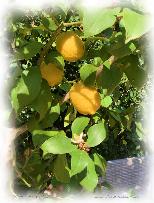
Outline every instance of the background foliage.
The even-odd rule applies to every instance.
[[[135,8],[123,7],[97,8],[93,10],[78,8],[69,8],[59,7],[55,9],[51,8],[40,12],[24,12],[17,11],[8,19],[9,25],[8,27],[9,49],[12,56],[11,61],[8,87],[7,87],[9,94],[8,99],[13,108],[8,118],[13,121],[15,127],[20,127],[26,124],[27,128],[26,132],[16,138],[14,142],[15,148],[14,156],[15,162],[14,168],[15,188],[27,190],[42,191],[49,190],[49,186],[53,186],[55,191],[70,192],[76,189],[90,191],[106,186],[105,181],[100,185],[98,181],[98,177],[105,177],[106,161],[109,160],[137,156],[143,156],[145,153],[144,141],[145,129],[143,125],[143,118],[142,111],[144,107],[143,99],[146,94],[148,75],[148,65],[145,40],[146,34],[150,27],[147,22],[150,16],[142,11],[135,10]],[[74,82],[81,80],[87,85],[97,86],[101,99],[101,107],[93,116],[85,116],[78,113],[69,101],[64,99],[69,91]],[[55,39],[59,32],[73,30],[81,37],[85,44],[85,54],[81,61],[74,62],[67,62],[63,58],[56,50]],[[46,63],[52,62],[59,63],[63,66],[65,75],[61,84],[55,87],[51,88],[41,76],[38,63],[45,51],[45,59]],[[75,140],[75,135],[80,135],[83,131],[86,135],[85,142],[89,146],[90,151],[81,150],[71,139]]]

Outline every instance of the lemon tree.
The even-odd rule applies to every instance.
[[[146,94],[149,78],[147,55],[147,46],[144,42],[145,37],[151,31],[148,22],[150,15],[139,10],[116,6],[115,7],[90,9],[77,6],[65,8],[60,6],[56,9],[42,10],[40,14],[36,11],[29,14],[23,13],[12,15],[8,18],[9,28],[9,40],[12,57],[7,81],[8,101],[11,106],[8,122],[13,121],[13,128],[22,129],[14,141],[16,159],[13,166],[16,179],[14,189],[17,193],[17,188],[28,190],[43,192],[52,186],[53,190],[58,192],[60,185],[66,193],[76,190],[93,192],[106,183],[99,183],[99,177],[103,176],[105,181],[106,160],[137,156],[143,156],[145,152],[144,148],[145,130],[142,120],[143,100]]]

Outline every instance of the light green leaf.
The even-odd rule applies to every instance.
[[[130,41],[131,40],[141,37],[144,34],[150,30],[150,24],[149,19],[150,21],[150,16],[148,15],[144,15],[136,12],[128,8],[124,8],[122,13],[121,14],[123,17],[122,22],[125,28],[126,32],[126,43]]]
[[[41,77],[39,69],[35,67],[28,69],[23,71],[23,72],[20,79],[18,81],[16,85],[17,86],[13,88],[11,92],[11,100],[12,105],[16,112],[20,111],[23,107],[28,105],[36,98],[40,91],[41,85]]]
[[[55,176],[57,180],[63,183],[69,183],[70,179],[68,171],[66,168],[67,166],[67,162],[66,155],[64,154],[60,155],[58,155],[54,162],[54,167],[53,171]]]
[[[73,122],[71,128],[73,136],[74,135],[77,134],[75,135],[80,135],[88,124],[90,120],[88,117],[80,117],[76,118]]]
[[[138,121],[135,122],[136,126],[136,132],[139,137],[139,138],[143,140],[144,136],[144,130],[141,122],[136,122]]]
[[[64,135],[64,133],[59,132],[58,134],[52,137],[47,140],[41,145],[41,149],[43,150],[43,155],[50,153],[55,154],[62,154],[69,153],[75,150],[76,148],[77,147],[72,144],[70,139]]]
[[[112,103],[112,98],[109,96],[107,96],[101,100],[101,103],[102,107],[106,107],[105,108],[109,107]]]
[[[84,35],[85,37],[89,37],[100,33],[106,29],[110,27],[115,23],[116,19],[115,15],[119,14],[120,8],[106,8],[102,9],[102,7],[98,7],[94,9],[88,9],[90,8],[84,9],[83,18],[83,23]]]
[[[84,170],[86,166],[87,166],[89,162],[89,158],[88,154],[84,151],[77,149],[76,150],[70,153],[71,157],[71,169],[69,169],[69,171],[70,177],[71,177],[79,173]]]
[[[106,131],[104,123],[98,123],[100,124],[96,124],[90,127],[87,133],[88,134],[88,138],[86,144],[90,147],[94,147],[100,144],[106,137]]]
[[[93,161],[91,161],[93,160],[89,161],[87,168],[87,172],[86,176],[80,183],[83,187],[84,189],[90,192],[92,192],[96,187],[98,183],[98,176],[95,170],[95,166]]]
[[[96,153],[93,154],[94,158],[94,161],[95,165],[99,167],[100,169],[101,167],[102,173],[104,176],[105,174],[107,164],[106,160],[100,155]]]
[[[82,81],[87,85],[93,85],[95,81],[96,77],[96,75],[97,67],[93,65],[89,64],[84,64],[80,69],[80,76]]]
[[[61,134],[61,135],[65,136],[65,135],[64,131],[52,131],[38,130],[33,130],[32,133],[32,139],[35,146],[39,146],[41,145],[47,140],[51,137],[57,135],[57,134]]]
[[[48,110],[51,105],[51,99],[52,101],[50,90],[50,88],[48,84],[44,79],[42,82],[42,83],[40,92],[38,96],[32,103],[30,106],[37,111],[40,115],[39,120],[42,120],[42,117],[43,119]]]
[[[22,48],[17,49],[16,58],[20,60],[26,59],[27,60],[33,57],[38,53],[39,53],[41,49],[43,46],[43,44],[37,41],[29,41],[28,43],[21,47]]]
[[[103,64],[103,59],[102,61],[101,57],[94,57],[93,62],[94,65],[98,67],[99,66],[102,64]]]

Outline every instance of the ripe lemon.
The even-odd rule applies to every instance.
[[[77,34],[74,33],[76,32],[70,31],[66,31],[68,32],[64,32],[57,37],[56,42],[56,48],[58,52],[62,55],[65,60],[72,62],[79,60],[84,54],[84,44],[83,42]]]
[[[58,85],[62,81],[64,74],[63,70],[57,66],[57,64],[52,63],[46,64],[43,62],[40,67],[40,71],[41,71],[42,78],[46,79],[49,85],[49,86],[53,86]]]
[[[69,94],[70,98],[70,99],[72,103],[79,113],[83,114],[84,115],[91,114],[89,115],[95,114],[95,112],[99,109],[101,102],[100,96],[96,88],[92,87],[89,87],[85,86],[81,81],[79,82],[74,84],[70,90]]]

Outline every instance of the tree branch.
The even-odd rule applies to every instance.
[[[62,24],[66,27],[73,26],[79,26],[83,23],[80,21],[76,22],[64,23]]]
[[[40,54],[40,57],[38,61],[38,66],[40,66],[44,59],[44,58],[48,52],[52,44],[55,40],[55,39],[59,33],[60,33],[62,28],[64,27],[64,23],[62,22],[58,27],[51,37],[49,41],[47,42]]]

